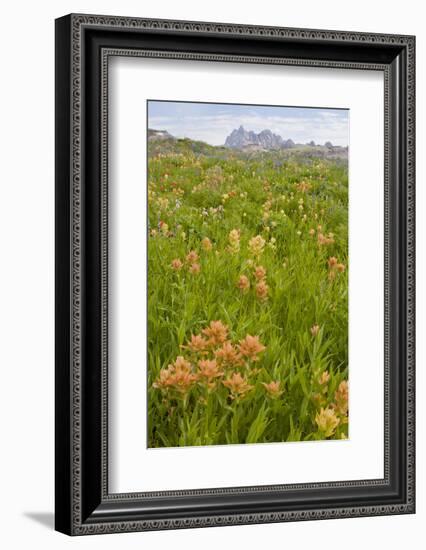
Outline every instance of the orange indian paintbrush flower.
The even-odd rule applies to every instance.
[[[268,297],[269,287],[265,281],[261,279],[256,285],[256,294],[258,299],[262,302],[263,302],[267,301]]]
[[[194,263],[190,266],[189,270],[191,274],[196,275],[200,273],[200,271],[201,267],[199,263]]]
[[[325,245],[329,245],[334,243],[334,237],[331,233],[327,236],[326,237],[323,233],[319,232],[317,237],[317,241],[319,246]]]
[[[329,272],[329,276],[330,280],[334,279],[336,275],[336,272],[341,273],[345,271],[345,265],[342,263],[338,263],[338,261],[336,257],[330,257],[328,260]]]
[[[280,388],[280,382],[278,381],[272,381],[269,383],[262,383],[262,384],[265,388],[269,396],[276,399],[277,398],[284,392]]]
[[[248,334],[245,339],[241,340],[238,346],[240,353],[245,357],[253,361],[258,361],[259,359],[258,354],[267,349],[259,340],[259,336],[252,336]]]
[[[181,260],[177,258],[178,259],[174,259],[171,263],[171,266],[173,270],[178,271],[182,269],[183,265],[183,264]]]
[[[243,275],[241,275],[238,280],[237,285],[240,290],[245,293],[246,291],[247,293],[250,288],[250,282],[247,276]]]
[[[228,333],[228,327],[219,320],[217,321],[211,321],[209,326],[202,330],[202,333],[207,336],[209,345],[219,345],[226,341]]]
[[[336,257],[333,256],[328,259],[328,264],[329,268],[333,268],[337,265],[338,261]]]
[[[190,340],[187,345],[181,347],[191,350],[193,352],[203,352],[206,348],[208,344],[207,340],[200,335],[196,335],[192,334]]]
[[[233,398],[242,396],[253,388],[253,386],[249,384],[245,378],[239,373],[234,373],[231,377],[224,381],[223,380],[223,385],[227,387],[231,392]]]
[[[266,269],[262,266],[258,266],[255,268],[254,275],[257,281],[261,281],[265,279],[266,275]]]
[[[303,181],[297,184],[296,185],[296,189],[301,192],[305,192],[309,191],[312,187],[312,184],[311,184],[307,182]]]
[[[197,262],[199,258],[199,256],[197,252],[193,250],[192,250],[187,254],[186,259],[186,260],[189,264],[193,264]]]
[[[224,373],[220,370],[216,360],[211,360],[205,359],[207,360],[199,360],[198,364],[200,376],[208,381],[211,381],[216,378],[221,377]]]
[[[172,388],[183,393],[187,392],[197,379],[197,375],[193,372],[191,363],[182,356],[178,356],[173,364],[169,364],[167,368],[161,370],[159,378],[154,382],[153,387],[163,389]]]
[[[221,348],[220,348],[214,352],[216,359],[222,363],[228,366],[238,366],[243,364],[242,356],[240,354],[233,346],[230,342],[224,342]]]
[[[159,376],[153,384],[153,388],[165,389],[169,387],[173,384],[173,374],[172,369],[166,368],[160,370]]]

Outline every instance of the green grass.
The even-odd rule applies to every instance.
[[[151,147],[149,159],[148,318],[148,443],[149,447],[290,441],[348,437],[346,407],[339,407],[339,385],[348,378],[348,187],[346,162],[307,157],[281,158],[278,153],[254,155],[248,158],[221,149],[194,147],[188,139],[175,144],[169,141]],[[202,358],[183,347],[194,334],[199,334],[213,321],[219,320],[228,327],[228,338],[235,346],[249,334],[257,337],[266,348],[257,359],[235,367],[224,366],[209,387],[201,377],[184,387],[156,387],[159,375],[181,355],[191,363],[190,372],[199,376],[197,361]],[[259,264],[266,269],[267,299],[263,302],[257,297],[253,272]],[[223,382],[238,371],[252,388],[236,396]],[[258,258],[250,254],[248,241],[258,235],[265,240],[264,250]],[[186,257],[191,250],[199,254],[200,273],[191,273]],[[239,251],[230,252],[229,234],[234,228],[240,232]],[[251,286],[246,293],[236,286],[242,274],[249,279]],[[279,392],[273,396],[263,385],[278,381]],[[329,267],[329,257],[335,257],[344,271]],[[201,240],[208,237],[213,249],[204,251]],[[328,244],[318,244],[319,232],[330,240]],[[325,413],[331,416],[331,427],[321,422]],[[171,267],[177,258],[184,266],[177,271]],[[204,358],[214,359],[214,349],[209,349]],[[316,336],[310,329],[319,326]]]

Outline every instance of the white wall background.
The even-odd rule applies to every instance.
[[[248,4],[247,0],[203,2],[192,0],[158,0],[148,3],[126,0],[87,0],[83,3],[64,0],[31,2],[27,0],[3,5],[1,39],[0,138],[1,142],[0,247],[1,254],[0,287],[1,380],[0,385],[0,545],[8,550],[21,548],[60,549],[71,546],[81,548],[200,548],[234,547],[258,548],[267,542],[268,546],[320,550],[335,546],[347,550],[361,547],[395,549],[407,546],[419,549],[426,517],[426,474],[424,469],[426,446],[426,401],[422,399],[426,386],[426,378],[423,367],[425,359],[426,302],[423,282],[426,278],[425,249],[425,170],[426,124],[424,98],[426,94],[426,34],[421,2],[351,0],[353,2],[304,0],[282,3],[271,0]],[[417,34],[417,135],[418,165],[417,169],[418,247],[418,383],[418,498],[417,515],[313,522],[90,537],[71,539],[53,531],[53,451],[54,235],[53,165],[54,129],[54,18],[70,12],[94,13],[347,30]]]

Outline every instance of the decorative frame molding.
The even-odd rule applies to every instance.
[[[330,31],[84,15],[69,15],[56,21],[56,419],[56,529],[72,535],[239,524],[414,513],[414,454],[414,300],[415,56],[415,37]],[[385,421],[385,474],[383,480],[373,480],[149,493],[108,494],[107,446],[108,364],[107,342],[108,298],[108,165],[108,58],[116,55],[182,59],[310,66],[383,71],[385,80]],[[187,509],[180,511],[173,504],[177,498],[187,500]],[[329,504],[321,503],[321,494],[327,496]]]

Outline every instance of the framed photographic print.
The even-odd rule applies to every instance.
[[[72,14],[56,20],[56,530],[73,535],[414,513],[414,316],[415,38],[405,36]]]

